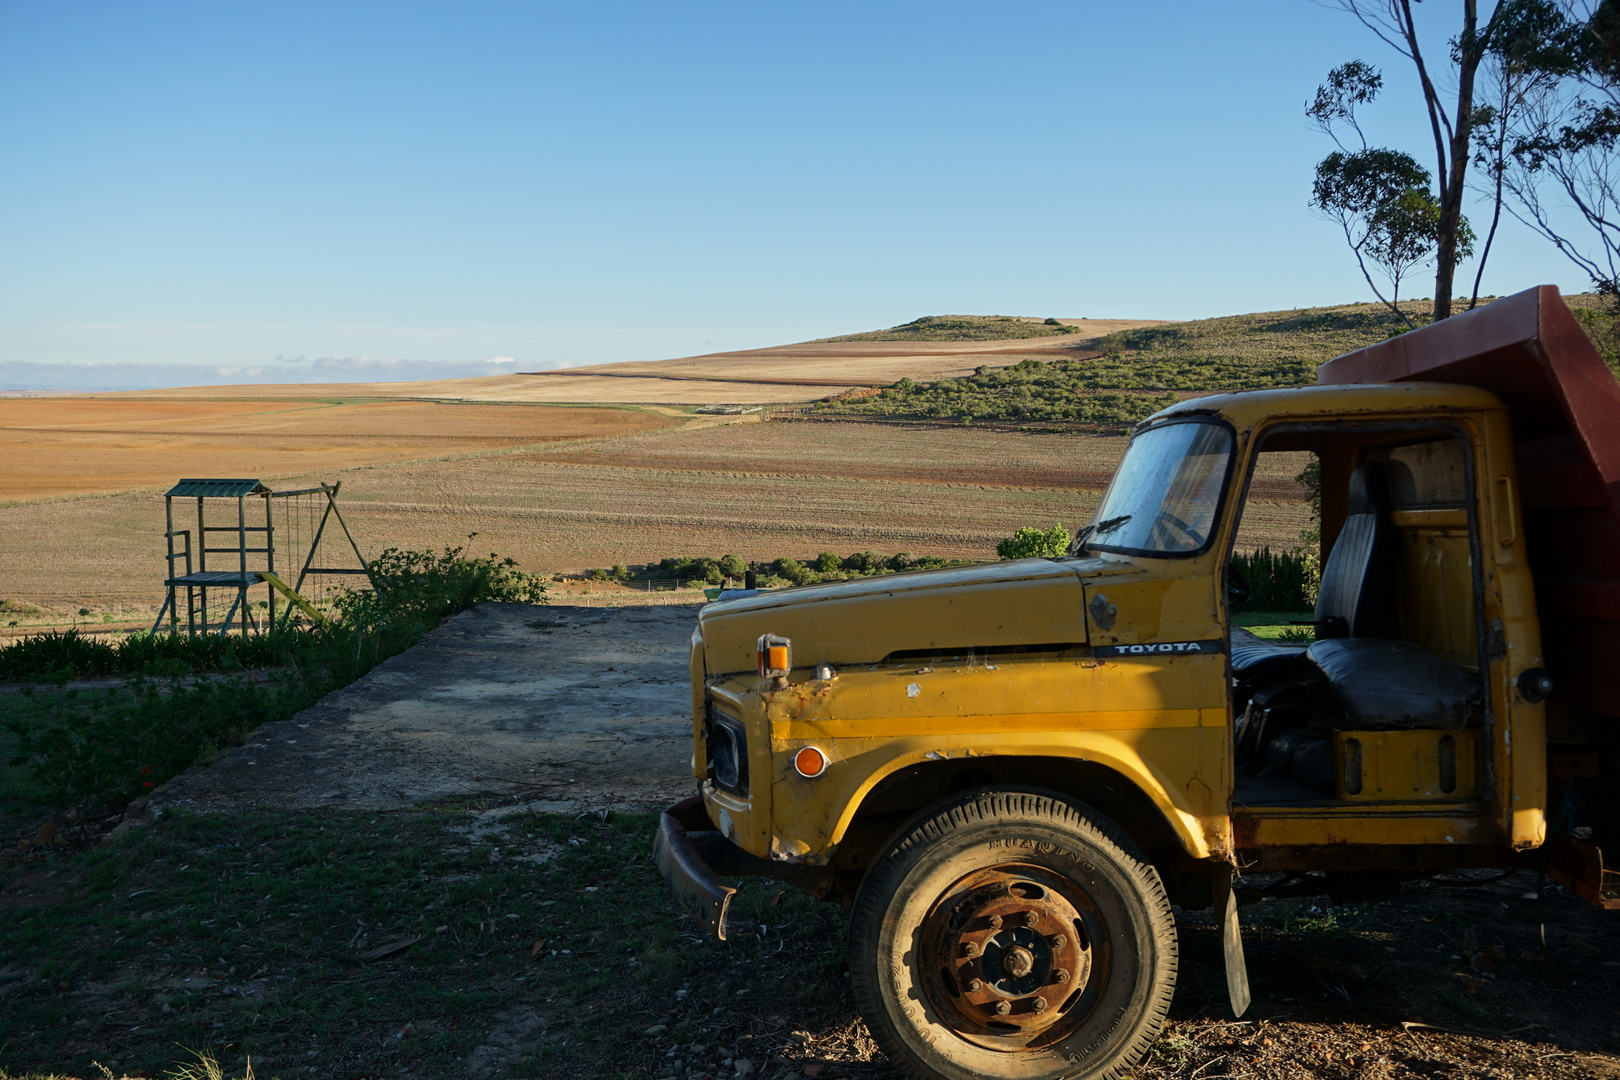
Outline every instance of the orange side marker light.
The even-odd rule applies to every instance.
[[[795,770],[804,778],[815,778],[825,771],[828,763],[824,754],[815,747],[804,747],[795,754],[794,761]]]

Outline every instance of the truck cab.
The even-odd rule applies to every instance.
[[[1233,881],[1240,872],[1316,872],[1337,897],[1375,897],[1414,875],[1452,867],[1543,865],[1595,903],[1620,907],[1600,854],[1620,816],[1597,778],[1614,775],[1620,706],[1613,676],[1576,667],[1598,641],[1620,643],[1620,455],[1587,436],[1620,430],[1620,389],[1552,289],[1543,287],[1323,365],[1316,386],[1200,397],[1166,408],[1138,426],[1093,519],[1065,556],[904,574],[722,600],[704,608],[692,640],[695,795],[664,814],[657,843],[658,862],[680,903],[724,938],[730,874],[764,873],[851,906],[850,970],[861,1008],[884,1051],[917,1077],[1109,1075],[1136,1060],[1158,1032],[1173,989],[1176,941],[1170,903],[1221,910],[1235,1007],[1245,998]],[[1321,475],[1321,581],[1308,644],[1270,645],[1233,626],[1229,609],[1249,590],[1230,560],[1247,522],[1268,511],[1253,482],[1268,455],[1315,456]],[[1588,632],[1544,655],[1542,619],[1586,619]],[[1571,579],[1593,585],[1571,606]]]

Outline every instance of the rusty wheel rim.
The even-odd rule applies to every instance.
[[[1107,975],[1107,949],[1098,911],[1084,890],[1065,876],[1037,866],[1010,864],[978,871],[955,882],[927,914],[920,929],[918,956],[922,989],[934,1010],[960,1037],[988,1048],[1003,1050],[1042,1048],[1061,1041],[1084,1021]]]

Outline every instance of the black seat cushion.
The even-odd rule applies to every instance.
[[[1420,646],[1400,640],[1357,638],[1341,638],[1315,642],[1306,649],[1306,656],[1327,681],[1344,712],[1344,727],[1351,730],[1429,729],[1458,729],[1465,726],[1479,698],[1478,679],[1462,668]]]
[[[1304,647],[1279,646],[1254,637],[1252,642],[1239,643],[1238,636],[1234,633],[1230,656],[1233,675],[1242,683],[1251,683],[1268,673],[1303,659],[1305,651]]]
[[[1392,638],[1398,634],[1397,579],[1400,542],[1391,517],[1387,475],[1380,462],[1365,462],[1353,471],[1348,490],[1348,515],[1324,566],[1315,612],[1319,638]]]

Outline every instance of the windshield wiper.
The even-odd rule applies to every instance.
[[[1132,515],[1127,514],[1087,526],[1079,532],[1071,543],[1067,553],[1071,556],[1080,556],[1085,554],[1088,540],[1093,536],[1113,531],[1129,521]]]

